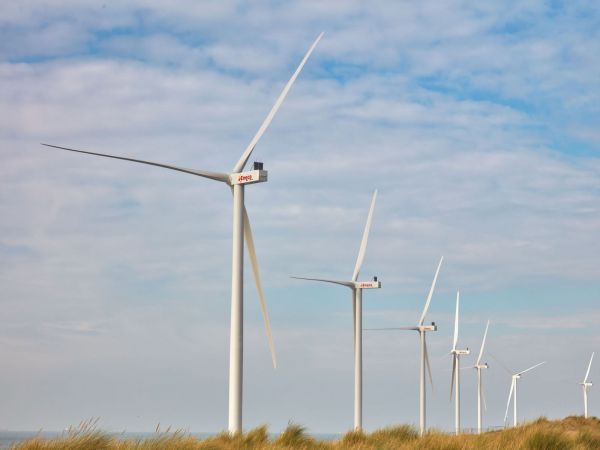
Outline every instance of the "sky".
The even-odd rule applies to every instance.
[[[380,277],[383,288],[364,292],[364,328],[416,326],[439,258],[445,258],[427,319],[437,322],[438,332],[428,334],[435,389],[428,397],[428,425],[445,430],[453,427],[453,405],[449,400],[453,319],[456,290],[461,292],[460,345],[478,351],[487,319],[491,322],[484,359],[491,367],[484,374],[487,404],[484,426],[502,425],[510,382],[509,370],[519,371],[544,360],[548,363],[524,376],[519,385],[519,414],[523,420],[583,413],[581,383],[591,352],[600,350],[600,240],[600,10],[595,1],[422,2],[216,1],[171,1],[87,2],[62,0],[0,2],[0,370],[0,430],[59,430],[95,416],[106,430],[151,431],[158,425],[201,432],[220,431],[227,427],[227,396],[231,245],[231,196],[222,184],[172,171],[45,148],[43,142],[207,170],[230,171],[310,45],[321,31],[326,32],[250,159],[264,162],[270,181],[248,187],[246,194],[279,363],[273,370],[248,259],[245,275],[244,429],[264,424],[276,432],[293,420],[312,432],[341,433],[353,427],[353,364],[351,295],[346,288],[292,280],[290,275],[348,279],[352,274],[373,189],[380,190],[361,278]],[[416,333],[364,331],[364,426],[368,430],[399,423],[418,423],[418,341]],[[463,426],[475,427],[475,371],[465,370],[462,377]],[[590,414],[600,415],[600,395],[591,390]],[[592,382],[600,371],[597,364],[590,369]]]

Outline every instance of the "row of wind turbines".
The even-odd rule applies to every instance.
[[[354,430],[362,430],[362,289],[381,288],[381,282],[376,279],[370,282],[358,282],[358,277],[365,255],[377,194],[377,189],[373,195],[354,271],[350,281],[344,281],[319,278],[291,277],[298,279],[338,284],[352,289],[353,301],[355,367]],[[425,323],[426,318],[443,261],[443,256],[439,262],[420,317],[416,326],[366,329],[374,331],[407,330],[419,332],[420,342],[419,405],[419,431],[422,436],[426,430],[426,371],[432,386],[433,381],[426,338],[426,332],[438,331],[435,322]],[[469,355],[471,350],[458,348],[459,326],[460,292],[457,291],[452,349],[449,354],[452,358],[452,371],[450,387],[450,398],[455,398],[455,434],[461,434],[460,372],[461,368],[461,357]],[[477,373],[477,432],[482,433],[482,407],[486,408],[482,376],[482,370],[490,368],[488,364],[482,361],[490,323],[488,319],[477,359],[473,366],[465,367],[475,369]],[[507,425],[509,408],[512,400],[513,410],[513,427],[518,425],[517,400],[517,381],[526,373],[544,364],[545,360],[520,372],[511,373],[511,382],[504,420]],[[588,390],[593,384],[588,380],[594,353],[592,353],[582,385],[584,398],[584,416],[588,417]]]
[[[216,172],[189,168],[139,159],[48,144],[41,145],[71,152],[128,161],[176,171],[224,183],[229,187],[233,198],[230,345],[228,429],[230,433],[240,433],[242,428],[243,332],[243,248],[245,243],[248,251],[266,330],[273,366],[277,366],[275,349],[260,274],[249,216],[244,203],[246,185],[268,181],[268,173],[261,162],[255,162],[252,170],[243,171],[252,153],[272,121],[304,66],[322,37],[322,32],[311,45],[254,136],[230,172]],[[369,281],[357,281],[365,254],[377,194],[375,190],[354,271],[350,280],[344,281],[317,278],[295,277],[300,279],[338,284],[350,288],[352,292],[354,327],[354,366],[355,382],[354,429],[362,429],[362,289],[380,289],[381,283],[376,279]],[[420,339],[420,429],[422,434],[426,428],[426,396],[425,373],[427,369],[431,380],[431,374],[425,333],[437,330],[436,323],[424,324],[443,259],[439,263],[421,316],[416,326],[396,329],[418,331]],[[457,349],[459,298],[457,294],[454,342],[451,353],[453,360],[453,382],[456,393],[456,429],[460,431],[460,357],[468,354],[469,350]],[[489,366],[481,363],[488,326],[486,330],[477,362],[473,367],[477,370],[478,386],[478,430],[481,431],[481,402],[483,398],[481,371]],[[514,395],[515,425],[516,421],[516,408],[517,380],[526,372],[533,369],[536,365],[513,376],[509,399]],[[587,380],[589,368],[583,383],[586,417],[587,413],[587,390],[592,384]]]

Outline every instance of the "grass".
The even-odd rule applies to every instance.
[[[364,450],[500,450],[508,449],[539,450],[600,450],[600,420],[595,418],[586,419],[572,416],[559,421],[552,421],[542,418],[515,428],[484,433],[480,435],[465,434],[458,436],[433,431],[420,438],[413,427],[404,425],[380,429],[370,433],[351,431],[335,441],[318,440],[310,436],[302,426],[290,423],[286,429],[276,437],[270,438],[266,426],[257,427],[245,433],[232,436],[225,432],[206,439],[199,439],[181,431],[157,431],[154,437],[143,439],[129,439],[104,433],[98,430],[96,421],[84,422],[77,427],[69,430],[61,437],[50,439],[36,437],[12,446],[13,450],[241,450],[259,449],[264,450],[287,449],[326,450],[343,450],[347,449]]]

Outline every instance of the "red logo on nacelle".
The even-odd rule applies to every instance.
[[[251,181],[253,180],[253,176],[251,175],[240,175],[239,174],[237,182],[247,181]]]

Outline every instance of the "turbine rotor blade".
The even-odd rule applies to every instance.
[[[439,263],[432,283],[426,302],[425,306],[419,321],[419,325],[422,326],[424,323],[425,318],[428,311],[432,296],[437,280],[438,275],[443,261],[443,256],[442,256]]]
[[[271,327],[268,312],[266,305],[256,254],[250,222],[245,206],[243,212],[244,226],[244,235],[252,267],[252,270],[254,277],[266,330],[267,337],[272,359],[273,367],[277,368],[276,356]]]
[[[512,376],[515,372],[511,369],[507,367],[504,363],[493,355],[494,354],[489,353],[489,354],[508,374]]]
[[[372,219],[374,209],[377,195],[377,190],[375,190],[373,194],[372,200],[369,211],[367,220],[363,234],[355,267],[352,277],[352,281],[356,281],[358,277],[365,256],[366,250]]]
[[[289,91],[311,54],[323,35],[323,33],[321,33],[314,42],[309,49],[294,73],[287,83],[270,111],[257,132],[248,145],[233,169],[234,174],[235,173],[241,172],[243,169],[254,148],[270,124],[274,117],[287,95]]]
[[[487,334],[490,322],[488,319],[486,326],[482,343],[478,357],[476,365],[479,365],[482,357],[484,348],[485,346]]]
[[[484,410],[488,411],[487,410],[487,407],[484,390],[483,377],[480,377],[481,395],[481,397],[483,402]]]
[[[353,289],[354,287],[354,283],[350,282],[343,281],[337,280],[324,279],[316,278],[311,278],[303,277],[291,276],[290,278],[302,280],[306,280],[313,281],[331,283],[340,285],[348,287]]]
[[[584,380],[583,382],[586,383],[590,372],[592,361],[594,356],[594,352],[593,352],[590,359],[589,363]]]
[[[454,332],[453,345],[452,349],[455,351],[458,339],[459,315],[459,304],[460,298],[459,291],[457,291],[456,304],[455,319],[454,328]]]
[[[432,388],[432,390],[434,390],[434,386],[432,378],[432,374],[428,355],[428,350],[426,342],[425,341],[424,349],[425,363],[426,365],[430,383]]]
[[[419,329],[416,327],[387,327],[385,328],[365,328],[362,330],[367,331],[381,331],[400,330],[408,330],[415,331]]]
[[[451,385],[450,396],[450,400],[452,400],[453,396],[454,381],[455,379],[456,371],[457,367],[456,360],[456,354],[453,354],[452,367]]]
[[[98,156],[122,160],[144,164],[168,169],[190,174],[207,178],[227,183],[229,184],[229,175],[224,173],[205,171],[185,168],[171,165],[126,157],[117,156],[113,155],[87,151],[64,147],[43,143],[40,145],[73,152]]]
[[[520,375],[521,375],[543,364],[545,364],[545,360],[544,362],[539,363],[525,370],[518,373]]]
[[[357,304],[356,294],[353,290],[352,309],[353,307],[353,325],[352,323],[353,331],[353,351],[357,350],[356,349],[356,324]]]
[[[514,389],[516,380],[515,378],[512,378],[511,386],[508,398],[506,410],[504,420],[505,425],[507,423],[508,413],[509,408],[511,399],[513,394]]]

